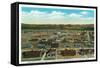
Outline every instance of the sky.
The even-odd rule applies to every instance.
[[[94,14],[95,10],[87,9],[89,10],[85,9],[87,10],[79,9],[76,8],[76,9],[71,8],[73,9],[71,9],[65,8],[67,9],[63,8],[65,9],[57,8],[45,8],[41,7],[43,8],[39,7],[41,8],[37,7],[39,8],[35,7],[21,7],[21,22],[25,24],[94,24],[95,22],[94,21],[95,15]]]

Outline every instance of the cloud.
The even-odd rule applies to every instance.
[[[58,11],[52,11],[52,12],[48,14],[48,18],[51,19],[61,19],[65,18],[65,16],[66,14],[62,12]]]
[[[41,23],[44,24],[42,23],[47,24],[47,23],[54,24],[55,23],[60,24],[64,24],[64,23],[68,24],[73,23],[71,24],[78,23],[82,23],[80,22],[84,23],[82,22],[92,20],[94,19],[91,17],[86,17],[85,19],[85,14],[86,16],[87,12],[82,12],[78,14],[79,13],[69,13],[68,15],[67,11],[65,14],[65,12],[57,11],[53,11],[49,12],[36,10],[32,10],[31,12],[27,12],[23,11],[22,13],[22,17],[20,18],[22,18],[22,22],[25,23],[32,24],[36,24],[34,23],[39,24]]]
[[[85,11],[84,11],[79,14],[87,15],[89,13]]]
[[[29,14],[30,17],[35,18],[44,18],[45,15],[45,18],[48,13],[39,11],[37,10],[33,10],[35,11],[31,11]],[[27,17],[28,17],[28,16],[27,15]]]
[[[50,15],[64,15],[65,13],[58,11],[52,11]]]
[[[43,16],[47,14],[46,12],[43,12],[35,10],[36,11],[31,11],[30,14],[34,16]]]
[[[49,19],[56,19],[65,18],[65,13],[58,11],[46,12],[35,10],[33,12],[33,10],[30,12],[24,12],[23,10],[22,14],[22,17],[30,17],[36,19],[36,18]]]
[[[74,13],[72,13],[68,15],[70,16],[68,17],[73,17],[80,18],[82,15]]]

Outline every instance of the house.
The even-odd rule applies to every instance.
[[[67,49],[59,51],[62,53],[59,53],[63,56],[75,56],[76,54],[76,50],[70,50]]]
[[[22,55],[23,58],[27,58],[40,57],[41,55],[41,51],[26,51],[28,52],[23,52]]]

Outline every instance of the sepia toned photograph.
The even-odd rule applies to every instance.
[[[64,62],[71,61],[90,60],[92,60],[96,59],[96,9],[94,8],[69,7],[55,6],[34,5],[20,4],[19,7],[19,62],[24,64],[25,63],[38,63],[55,62],[61,62],[66,61]]]

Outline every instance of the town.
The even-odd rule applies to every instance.
[[[22,61],[29,61],[46,60],[52,60],[63,59],[80,58],[90,58],[94,57],[94,25],[92,24],[86,25],[88,24],[84,25],[47,25],[49,24],[45,25],[32,25],[22,24],[21,39],[21,49],[22,57]]]

